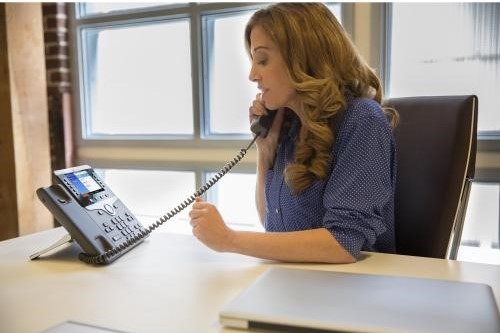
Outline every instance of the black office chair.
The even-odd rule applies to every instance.
[[[408,97],[388,99],[385,105],[394,107],[400,113],[400,122],[395,131],[398,161],[395,207],[396,252],[400,254],[440,258],[456,259],[462,231],[471,183],[474,176],[476,151],[477,118],[478,98],[473,96]]]

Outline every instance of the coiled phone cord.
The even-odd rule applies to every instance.
[[[140,230],[138,234],[122,243],[116,247],[106,251],[104,253],[97,255],[89,255],[85,253],[79,253],[79,259],[89,264],[103,264],[106,262],[105,258],[110,258],[114,256],[140,241],[147,236],[154,230],[176,215],[194,202],[196,198],[202,195],[216,183],[237,164],[242,160],[247,153],[249,148],[252,146],[258,137],[258,135],[256,135],[246,148],[242,148],[238,154],[230,161],[213,177],[202,186],[187,199],[181,203],[176,207],[166,214],[162,216],[154,223],[146,229]]]

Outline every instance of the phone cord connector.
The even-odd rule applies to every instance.
[[[187,199],[185,200],[176,207],[166,214],[160,217],[156,222],[152,224],[146,229],[140,230],[138,234],[122,243],[116,247],[98,255],[89,255],[85,253],[80,253],[79,259],[89,264],[106,264],[106,258],[110,258],[118,254],[128,248],[134,245],[150,234],[154,230],[179,213],[195,201],[197,197],[200,197],[214,185],[237,164],[242,160],[256,140],[258,136],[255,136],[246,148],[242,148],[238,154],[230,161],[226,163],[224,167],[219,170],[219,172],[202,186]]]

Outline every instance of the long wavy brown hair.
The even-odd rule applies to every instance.
[[[277,46],[285,63],[289,77],[298,96],[300,108],[294,111],[301,122],[301,126],[297,141],[294,161],[285,168],[285,181],[295,194],[309,187],[315,180],[327,178],[335,136],[333,132],[332,119],[347,106],[345,94],[348,91],[355,96],[372,98],[382,105],[383,93],[381,83],[375,72],[367,64],[361,56],[340,23],[325,5],[316,3],[278,3],[257,11],[250,19],[245,30],[246,49],[250,54],[250,33],[255,26],[261,26]],[[393,128],[397,125],[398,113],[392,108],[383,108]]]

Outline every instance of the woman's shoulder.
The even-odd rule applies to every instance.
[[[354,97],[348,96],[346,100],[347,104],[344,117],[345,119],[343,128],[347,131],[366,126],[372,127],[375,126],[385,130],[383,131],[390,131],[390,123],[381,105],[374,99],[367,97]]]
[[[371,98],[365,97],[355,97],[347,99],[347,109],[346,111],[349,118],[354,119],[372,119],[376,118],[381,119],[386,119],[385,115],[381,106],[378,102]]]
[[[381,106],[377,101],[367,97],[353,97],[351,98],[347,97],[347,106],[345,110],[344,119],[343,123],[339,129],[339,133],[341,137],[345,136],[349,137],[354,133],[368,131],[380,131],[386,133],[391,133],[390,123]]]

